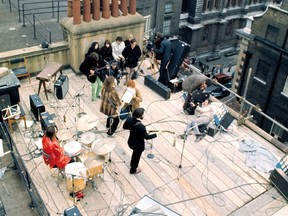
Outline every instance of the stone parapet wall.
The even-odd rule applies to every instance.
[[[27,61],[27,67],[31,74],[36,73],[44,69],[49,63],[53,62],[57,62],[61,63],[65,66],[71,65],[70,64],[70,49],[67,41],[62,41],[55,43],[51,44],[49,48],[43,49],[38,46],[35,46],[22,49],[14,50],[6,52],[0,53],[0,67],[5,67],[9,68],[9,60],[12,59],[22,57],[26,57]]]

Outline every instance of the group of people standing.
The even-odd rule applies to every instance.
[[[109,76],[113,76],[117,80],[117,84],[121,83],[120,82],[121,75],[126,75],[126,81],[124,84],[126,85],[131,78],[132,74],[136,67],[141,56],[141,50],[137,43],[135,38],[131,34],[128,39],[124,43],[122,37],[118,36],[115,41],[111,44],[110,40],[105,40],[103,47],[100,48],[98,42],[93,42],[85,55],[85,58],[78,69],[86,76],[88,80],[91,84],[92,93],[92,101],[94,101],[98,98],[100,98],[100,94],[103,82]]]

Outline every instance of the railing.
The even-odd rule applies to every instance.
[[[43,23],[44,18],[38,19],[39,15],[50,14],[51,14],[53,19],[57,15],[57,22],[59,22],[60,18],[60,13],[63,13],[62,12],[66,14],[67,10],[67,0],[56,0],[37,2],[22,3],[22,7],[20,2],[24,0],[17,0],[16,5],[12,0],[8,0],[10,11],[12,11],[12,7],[16,9],[18,12],[18,16],[19,22],[23,21],[23,27],[27,26],[26,25],[26,22],[29,22],[33,27],[33,35],[35,40],[37,37],[37,32],[43,39],[43,41],[48,41],[50,44],[52,41],[52,33],[50,29],[44,24]]]
[[[29,173],[27,170],[25,165],[22,160],[19,156],[20,155],[17,149],[9,131],[5,122],[0,122],[0,131],[2,135],[3,133],[3,140],[7,145],[8,149],[11,151],[11,155],[13,159],[14,164],[16,167],[27,190],[29,194],[31,199],[31,203],[30,207],[36,208],[36,209],[39,214],[40,215],[45,216],[49,216],[50,214],[46,207],[46,206],[39,193],[33,182]]]
[[[230,96],[222,99],[221,100],[227,107],[231,109],[235,112],[237,116],[238,124],[244,124],[250,122],[256,125],[267,133],[273,137],[276,135],[276,137],[273,144],[282,150],[286,151],[287,147],[284,144],[277,140],[277,138],[281,138],[284,134],[284,133],[288,134],[288,128],[284,126],[266,114],[262,112],[259,106],[253,104],[247,100],[246,101],[245,94],[241,96],[237,94],[223,85],[217,82],[216,84],[220,86],[224,89],[230,92]],[[197,73],[201,73],[201,70],[192,65],[187,65],[189,64],[184,63],[187,68],[188,66],[190,70]],[[276,134],[274,129],[275,127],[281,130],[281,134]],[[264,122],[265,124],[265,128],[263,128]],[[266,126],[270,124],[270,127]]]

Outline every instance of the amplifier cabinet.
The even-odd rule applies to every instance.
[[[68,75],[62,74],[58,77],[58,78],[56,82],[54,84],[54,90],[55,96],[59,99],[64,99],[64,98],[66,95],[69,89],[69,80],[67,76]]]
[[[41,120],[40,119],[40,113],[45,112],[45,107],[40,98],[38,94],[36,94],[28,96],[30,97],[30,109],[37,121]]]
[[[77,206],[72,206],[74,207],[71,207],[67,209],[64,210],[64,216],[81,216],[81,214]]]
[[[275,168],[271,173],[271,174],[269,178],[272,183],[284,197],[288,200],[288,177],[286,173],[281,169]]]
[[[153,90],[153,91],[157,93],[161,96],[166,99],[166,100],[170,98],[171,94],[171,89],[167,87],[153,78],[152,76],[148,75],[146,75],[144,80],[144,84]]]
[[[48,112],[42,112],[40,115],[40,119],[42,131],[45,132],[48,127],[50,126],[54,126],[56,127],[52,117],[51,116]]]

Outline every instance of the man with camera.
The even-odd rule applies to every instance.
[[[150,50],[156,54],[156,59],[161,61],[159,72],[160,73],[158,81],[162,83],[163,85],[168,86],[169,80],[170,82],[170,77],[168,72],[167,70],[167,66],[171,58],[172,52],[172,45],[170,41],[162,34],[164,33],[157,32],[156,34],[154,46],[154,47]]]

